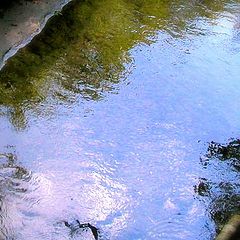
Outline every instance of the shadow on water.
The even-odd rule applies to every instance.
[[[214,142],[209,143],[208,149],[206,154],[201,158],[201,162],[205,168],[212,172],[212,174],[218,177],[215,179],[210,179],[202,178],[199,183],[199,185],[195,187],[195,191],[201,196],[207,199],[209,207],[209,212],[212,218],[216,225],[216,231],[219,232],[229,219],[232,215],[240,213],[240,184],[238,180],[240,171],[240,139],[232,139],[227,142],[228,143],[222,144]]]
[[[215,18],[213,11],[221,11],[224,6],[223,0],[217,4],[210,1],[191,1],[182,5],[181,1],[170,2],[166,1],[145,1],[141,0],[123,1],[112,1],[106,0],[92,1],[73,1],[63,12],[56,15],[41,34],[35,38],[31,44],[23,49],[7,63],[0,73],[0,94],[1,114],[8,116],[13,125],[19,129],[23,129],[27,126],[26,113],[29,109],[36,111],[38,116],[42,112],[48,114],[47,102],[52,106],[56,103],[70,104],[82,100],[90,100],[99,101],[109,92],[118,93],[117,83],[124,80],[131,71],[134,62],[130,54],[130,49],[139,44],[151,44],[158,31],[165,31],[174,38],[187,38],[187,34],[201,34],[194,25],[190,26],[187,22],[199,17]],[[43,111],[37,108],[45,101],[45,107]]]

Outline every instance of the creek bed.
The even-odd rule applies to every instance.
[[[239,212],[239,171],[234,156],[224,154],[223,148],[236,149],[237,139],[240,134],[240,104],[238,100],[240,96],[240,58],[239,1],[220,1],[91,0],[87,1],[74,1],[48,23],[41,34],[9,60],[0,73],[0,142],[1,212],[0,216],[2,239],[93,239],[92,234],[75,228],[77,220],[81,223],[89,223],[100,230],[100,239],[122,240],[131,239],[208,240],[213,239],[217,232],[231,214]]]

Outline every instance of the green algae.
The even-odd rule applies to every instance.
[[[198,12],[200,2],[190,1],[185,9],[181,9],[181,1],[149,0],[133,0],[129,1],[123,0],[86,0],[84,1],[74,1],[60,14],[56,14],[47,25],[43,32],[38,36],[26,47],[20,50],[14,57],[9,60],[0,73],[0,104],[10,109],[10,118],[16,115],[13,122],[17,123],[19,119],[24,119],[24,112],[28,109],[34,109],[36,105],[50,97],[62,101],[74,101],[74,96],[78,95],[88,100],[98,100],[103,98],[106,92],[114,92],[114,84],[121,82],[131,70],[131,58],[130,49],[139,44],[151,44],[159,31],[166,31],[174,37],[184,37],[186,33],[186,22],[212,11]],[[224,5],[223,0],[214,5],[211,1],[204,1],[206,9],[221,10]],[[207,17],[215,17],[212,13]]]

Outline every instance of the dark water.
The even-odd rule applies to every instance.
[[[0,209],[1,239],[93,239],[91,232],[71,231],[63,221],[73,222],[77,219],[81,222],[90,223],[99,228],[103,239],[149,239],[200,239],[213,239],[219,226],[225,221],[229,211],[239,212],[239,171],[230,164],[215,157],[210,157],[206,154],[209,142],[225,143],[231,138],[238,138],[240,133],[240,1],[220,1],[90,0],[75,2],[53,19],[42,34],[10,60],[0,73]]]

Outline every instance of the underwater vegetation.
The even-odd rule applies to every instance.
[[[43,101],[68,102],[78,101],[80,97],[84,99],[97,101],[102,99],[107,92],[117,93],[116,83],[124,80],[131,70],[133,62],[130,51],[133,47],[139,44],[151,44],[155,39],[155,35],[160,31],[164,31],[176,38],[184,38],[187,31],[192,31],[187,26],[189,19],[193,19],[199,16],[213,18],[215,17],[210,9],[217,11],[223,8],[224,2],[214,4],[210,1],[191,1],[181,10],[181,1],[168,2],[163,0],[155,1],[133,0],[129,1],[123,0],[119,1],[102,0],[98,1],[91,0],[87,1],[74,1],[64,8],[63,12],[54,16],[40,35],[36,37],[28,46],[20,50],[5,66],[0,72],[0,115],[7,115],[15,127],[22,130],[27,126],[26,112],[30,110],[38,114],[47,110],[40,111],[36,109]],[[201,11],[204,3],[206,11]]]

